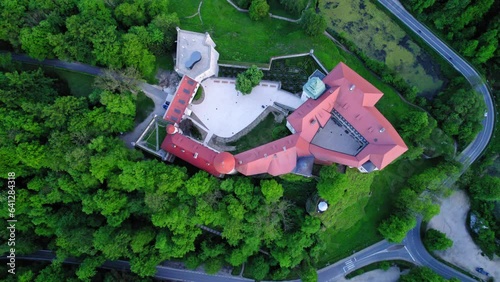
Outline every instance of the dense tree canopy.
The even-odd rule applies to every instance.
[[[179,25],[179,21],[175,13],[168,13],[168,0],[158,0],[146,1],[142,0],[100,1],[85,0],[81,1],[58,1],[1,1],[0,6],[0,40],[7,42],[18,52],[23,51],[30,56],[38,59],[55,58],[70,60],[116,68],[120,68],[124,66],[137,68],[144,75],[151,75],[155,67],[155,55],[159,55],[172,48],[176,34],[175,27]]]
[[[75,274],[82,279],[89,279],[96,274],[96,267],[106,260],[126,259],[130,261],[132,271],[142,277],[154,275],[158,263],[167,259],[186,258],[189,265],[205,264],[207,272],[215,273],[225,264],[236,266],[248,262],[257,277],[285,275],[291,268],[301,267],[303,260],[309,260],[311,250],[322,246],[317,235],[320,230],[319,220],[306,214],[303,208],[283,198],[283,186],[276,180],[257,181],[246,177],[232,177],[222,180],[213,177],[202,171],[190,175],[185,168],[145,158],[139,151],[126,148],[118,133],[133,129],[135,112],[135,96],[128,92],[97,90],[88,98],[76,98],[54,90],[55,80],[46,77],[41,70],[23,72],[9,70],[0,73],[0,117],[5,125],[0,128],[0,134],[6,138],[0,138],[0,168],[5,171],[15,171],[19,184],[16,196],[24,198],[16,208],[16,215],[21,223],[17,229],[19,238],[24,243],[17,249],[20,254],[48,248],[57,252],[59,262],[68,257],[80,257],[83,261]],[[199,226],[207,227],[222,233],[218,235],[203,230]],[[30,89],[36,89],[44,96],[35,95]],[[8,233],[0,235],[5,240]]]
[[[414,0],[406,0],[401,2],[415,13],[419,19],[424,21],[432,25],[463,55],[471,59],[475,63],[480,64],[493,63],[487,66],[490,71],[497,70],[500,66],[498,49],[500,26],[500,15],[497,13],[500,7],[500,2],[493,0],[465,1],[450,1],[428,0],[424,1]]]

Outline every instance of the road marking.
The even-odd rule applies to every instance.
[[[343,269],[344,273],[345,273],[350,270],[354,268],[355,268],[355,266],[352,260],[353,259],[350,259],[345,262],[346,266],[343,267]]]
[[[414,262],[415,261],[416,261],[406,246],[404,247]]]

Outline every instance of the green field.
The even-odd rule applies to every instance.
[[[323,240],[326,242],[327,248],[321,257],[317,265],[318,268],[324,267],[352,254],[354,251],[358,251],[375,243],[383,239],[377,230],[378,224],[388,216],[392,210],[392,201],[403,186],[406,179],[413,174],[423,171],[424,169],[433,165],[432,161],[428,160],[419,160],[413,161],[403,160],[399,160],[380,171],[372,173],[374,176],[373,182],[370,187],[371,193],[367,203],[364,198],[357,204],[346,210],[340,217],[339,222],[347,222],[353,219],[362,218],[347,229],[336,229],[330,228],[321,234]],[[351,185],[356,188],[359,183],[351,180]],[[359,215],[361,209],[363,214]]]
[[[274,128],[280,125],[280,123],[277,123],[274,119],[274,114],[269,114],[254,128],[249,132],[245,135],[240,138],[236,141],[228,143],[229,146],[236,146],[236,150],[231,153],[238,153],[260,146],[273,141],[272,133]]]
[[[320,6],[320,8],[327,18],[329,28],[342,35],[357,45],[368,56],[384,62],[392,69],[398,73],[408,82],[427,94],[433,94],[440,89],[443,84],[442,78],[440,78],[437,64],[433,62],[430,56],[414,42],[408,36],[403,29],[398,26],[393,20],[369,0],[335,1],[330,1],[322,0]]]
[[[95,77],[93,76],[77,72],[54,68],[48,67],[42,67],[47,72],[52,72],[56,73],[59,78],[67,83],[68,86],[72,95],[79,97],[85,97],[89,95],[93,90],[93,85]]]

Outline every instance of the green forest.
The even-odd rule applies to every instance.
[[[115,68],[132,67],[137,69],[148,78],[154,76],[156,57],[163,55],[171,49],[174,43],[176,32],[175,27],[179,25],[179,20],[176,14],[168,12],[169,0],[106,1],[82,0],[57,0],[53,1],[5,0],[0,5],[0,42],[9,43],[0,45],[4,48],[8,47],[17,52],[25,53],[36,59],[55,58]]]
[[[496,0],[462,1],[452,1],[430,0],[422,1],[406,0],[401,2],[421,21],[425,23],[430,27],[464,57],[471,62],[482,72],[490,86],[497,111],[500,100],[500,93],[498,89],[500,85],[500,50],[499,46],[500,34],[500,1]],[[481,228],[475,231],[470,227],[473,237],[484,253],[491,258],[496,254],[500,255],[500,246],[497,242],[500,237],[500,162],[498,158],[500,151],[498,139],[498,118],[494,136],[483,156],[460,179],[459,186],[467,192],[471,199],[471,212],[485,228]],[[461,78],[452,81],[450,89],[439,95],[432,105],[432,112],[436,119],[443,122],[443,128],[447,134],[457,135],[460,143],[467,143],[471,140],[464,139],[468,132],[475,133],[480,129],[478,122],[482,119],[481,112],[473,109],[479,107],[479,97],[469,98],[469,102],[466,106],[460,102],[466,95],[460,85]],[[472,116],[472,120],[464,121],[464,116]],[[447,114],[452,107],[456,111],[452,114]]]

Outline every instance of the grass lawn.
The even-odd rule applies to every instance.
[[[370,188],[372,193],[363,209],[365,215],[350,228],[342,230],[330,228],[326,230],[321,234],[322,238],[326,242],[327,248],[317,264],[317,268],[322,268],[352,254],[354,251],[358,251],[375,243],[383,239],[377,230],[378,224],[389,215],[392,209],[392,201],[401,189],[405,180],[411,175],[433,165],[432,161],[428,160],[418,160],[414,161],[400,160],[379,171],[374,173],[374,178]],[[347,210],[341,215],[339,221],[346,221],[352,218],[359,218],[359,216],[351,212],[359,212],[359,206],[364,205],[363,200],[360,203]],[[354,187],[358,184],[351,182]]]
[[[403,29],[373,3],[369,0],[335,1],[331,1],[321,0],[319,6],[322,12],[326,15],[328,23],[328,27],[331,28],[353,42],[365,53],[369,56],[377,59],[386,63],[389,67],[397,72],[411,84],[419,88],[422,92],[433,93],[440,89],[443,83],[442,79],[439,74],[438,66],[424,50],[411,40]]]
[[[69,88],[72,95],[79,97],[85,97],[89,95],[93,90],[93,85],[95,77],[90,75],[85,74],[66,70],[48,67],[42,67],[47,72],[52,72],[56,74],[62,80],[66,82]]]
[[[281,124],[277,123],[274,119],[274,114],[269,114],[254,128],[249,132],[245,135],[240,138],[236,141],[228,143],[229,146],[236,146],[236,150],[230,153],[236,154],[265,144],[273,141],[273,129]]]
[[[270,18],[259,21],[252,21],[246,13],[237,12],[226,0],[216,0],[203,2],[201,9],[202,23],[198,17],[185,18],[196,13],[200,0],[187,0],[185,1],[174,1],[170,3],[170,9],[178,14],[181,22],[180,28],[200,32],[209,32],[217,45],[216,49],[220,54],[220,60],[229,61],[260,63],[268,63],[271,57],[275,56],[308,52],[313,49],[327,67],[331,68],[341,60],[346,61],[333,43],[324,36],[312,38],[306,36],[297,24]]]
[[[55,78],[59,78],[65,84],[62,90],[65,94],[68,90],[71,95],[78,97],[87,97],[94,89],[93,85],[95,77],[87,74],[46,66],[42,66],[25,63],[20,63],[21,69],[26,71],[35,70],[40,68],[49,76]]]
[[[154,102],[141,91],[137,93],[136,106],[136,112],[135,121],[136,125],[140,123],[153,111],[154,107]]]
[[[153,126],[150,132],[146,133],[144,140],[149,148],[153,150],[157,150],[165,138],[167,133],[166,132],[166,126],[167,124],[160,121],[157,121],[158,133],[158,144],[156,141],[156,136],[157,132],[156,127]]]

